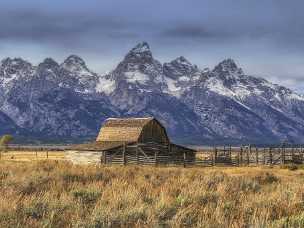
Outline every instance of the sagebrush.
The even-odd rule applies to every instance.
[[[231,168],[201,168],[139,167],[135,166],[125,167],[115,166],[111,167],[101,166],[78,166],[63,162],[44,161],[44,162],[21,163],[5,162],[0,163],[0,227],[106,227],[110,226],[137,227],[180,227],[184,226],[203,227],[304,227],[304,171],[300,168],[296,170],[263,167]]]

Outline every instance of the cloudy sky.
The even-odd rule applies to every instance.
[[[135,44],[141,41],[147,41],[150,45],[155,58],[163,62],[169,61],[178,56],[182,55],[202,68],[212,67],[220,61],[226,58],[233,58],[244,70],[248,74],[263,76],[271,81],[285,85],[304,93],[304,16],[303,12],[304,0],[265,0],[261,1],[245,0],[87,0],[83,1],[61,0],[0,0],[0,58],[11,57],[22,57],[35,64],[47,57],[52,57],[59,62],[71,54],[77,54],[84,58],[91,69],[99,73],[111,70]]]

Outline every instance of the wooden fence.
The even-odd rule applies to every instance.
[[[109,164],[118,164],[127,165],[132,164],[161,166],[165,165],[190,167],[195,166],[246,166],[269,165],[300,164],[304,164],[304,147],[301,145],[292,145],[265,147],[246,146],[236,147],[227,146],[203,148],[198,150],[195,154],[195,159],[185,156],[185,153],[180,156],[172,156],[160,153],[156,155],[151,151],[143,150],[143,153],[137,153],[135,157],[128,152],[136,147],[130,146],[125,152],[116,154],[118,156],[109,156],[103,157],[102,153],[97,151],[93,152],[72,152],[70,153],[64,150],[69,146],[56,146],[52,145],[48,146],[23,146],[17,145],[15,146],[11,146],[6,151],[9,153],[0,153],[0,159],[20,160],[53,159],[68,160],[72,161],[74,159],[83,161],[83,163],[100,163],[105,161]]]
[[[219,166],[223,165],[230,166],[245,166],[268,165],[273,165],[296,164],[304,164],[304,151],[303,147],[287,146],[289,147],[260,147],[246,146],[238,147],[225,146],[221,147],[215,147],[208,150],[201,150],[196,153],[196,157],[195,166]]]
[[[173,155],[167,152],[165,154],[162,147],[155,150],[151,150],[151,147],[147,148],[143,147],[139,148],[135,145],[131,146],[127,146],[124,148],[117,149],[112,153],[105,153],[94,151],[75,151],[67,152],[67,156],[70,161],[77,163],[103,163],[109,165],[138,165],[161,166],[205,167],[212,166],[247,166],[270,165],[299,164],[304,164],[304,151],[303,147],[290,146],[286,147],[260,147],[248,146],[236,147],[226,146],[200,149],[195,154],[195,158],[184,152],[178,153],[179,155]]]
[[[302,147],[291,146],[285,147],[263,147],[245,146],[239,147],[223,146],[199,150],[195,154],[195,159],[189,159],[185,152],[183,156],[172,156],[165,154],[160,155],[155,153],[155,156],[143,153],[137,154],[135,156],[126,152],[122,153],[118,152],[112,155],[106,155],[103,160],[108,164],[114,164],[127,165],[131,164],[160,166],[164,165],[175,166],[182,166],[186,167],[197,166],[246,166],[269,165],[299,164],[304,164],[304,148]]]
[[[65,158],[65,154],[64,147],[60,145],[10,145],[7,147],[0,147],[0,160],[19,161],[25,161],[44,160],[48,159],[53,160],[64,160]]]

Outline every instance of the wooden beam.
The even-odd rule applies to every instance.
[[[243,161],[243,147],[241,147],[240,152],[240,162],[242,165]]]
[[[106,151],[102,151],[103,154],[103,158],[104,164],[107,164],[106,155]]]
[[[259,152],[257,146],[256,148],[256,163],[258,166],[259,162]]]
[[[248,149],[245,151],[247,151],[246,155],[247,153],[247,165],[249,166],[250,165],[250,161],[251,149],[251,144],[250,144]]]
[[[137,144],[136,151],[136,163],[139,164],[139,155],[138,151],[139,149]]]
[[[138,148],[141,153],[148,159],[149,159],[149,158],[146,153],[141,149],[143,148],[138,147],[140,148]]]
[[[156,167],[157,165],[157,154],[159,154],[155,151],[154,155],[155,165]]]
[[[270,164],[271,166],[273,162],[272,152],[272,148],[270,146],[269,150]]]
[[[125,167],[126,163],[126,143],[124,143],[123,146],[123,164]]]

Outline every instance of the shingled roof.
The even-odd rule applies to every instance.
[[[153,117],[150,117],[146,118],[110,118],[106,120],[102,127],[96,140],[98,142],[105,142],[109,141],[114,142],[136,142],[139,138],[144,126],[154,119]]]

